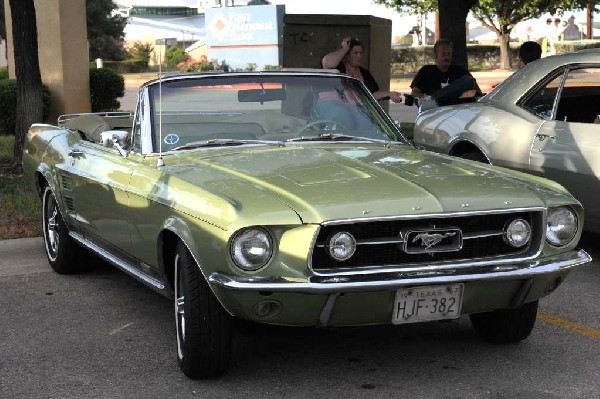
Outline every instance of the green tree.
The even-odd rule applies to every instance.
[[[125,52],[123,44],[124,38],[124,30],[127,20],[125,18],[113,13],[118,8],[113,0],[86,0],[87,28],[87,35],[89,43],[89,51],[90,61],[99,58],[114,60],[121,60],[125,59]]]
[[[4,5],[4,1],[0,1],[0,40],[6,40],[6,35],[5,16]]]
[[[455,62],[462,65],[467,65],[466,56],[466,18],[469,11],[485,26],[496,33],[500,46],[500,61],[502,69],[510,69],[509,44],[511,31],[517,23],[531,18],[535,18],[547,12],[553,13],[557,8],[570,9],[578,9],[587,7],[588,3],[596,4],[596,1],[586,0],[529,0],[525,1],[511,0],[380,0],[373,0],[377,3],[383,4],[400,12],[428,12],[438,9],[440,36],[451,40],[454,44]]]
[[[566,7],[568,9],[586,9],[586,22],[587,30],[585,33],[587,39],[593,39],[593,13],[597,13],[598,9],[597,7],[600,1],[596,0],[574,0],[567,3],[573,3]]]
[[[479,0],[477,4],[471,10],[474,17],[482,23],[482,25],[495,32],[499,43],[500,51],[500,69],[511,69],[509,45],[510,41],[510,35],[516,24],[525,20],[538,17],[545,13],[554,13],[558,7],[568,9],[580,8],[579,2],[575,1],[555,0],[533,0],[525,1],[503,0]]]
[[[31,125],[43,121],[43,88],[39,66],[36,17],[35,8],[33,0],[9,0],[11,14],[16,81],[15,140],[13,153],[15,167],[20,168],[25,135]]]
[[[432,12],[438,9],[439,37],[451,40],[454,46],[454,63],[468,67],[466,51],[466,19],[470,9],[478,0],[374,0],[375,3],[382,4],[397,11],[397,12],[415,14]]]
[[[142,60],[147,67],[150,60],[153,50],[154,52],[154,46],[150,43],[137,40],[127,50],[127,58],[137,60]]]
[[[180,47],[176,46],[172,46],[167,49],[165,56],[168,65],[175,66],[179,64],[188,60],[189,56],[185,51],[185,50]]]

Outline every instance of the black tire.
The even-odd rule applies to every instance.
[[[72,240],[57,203],[55,195],[49,186],[46,186],[42,200],[43,233],[47,258],[50,265],[54,271],[60,274],[71,274],[80,270],[79,262],[76,262],[77,254],[81,253],[78,245]]]
[[[528,337],[533,329],[537,316],[538,300],[525,304],[515,309],[505,309],[469,315],[471,322],[476,332],[484,339],[492,343],[512,343],[521,341]]]
[[[471,160],[487,164],[489,163],[488,161],[481,153],[477,152],[470,152],[462,154],[458,157],[465,159]]]
[[[200,271],[199,267],[184,244],[180,241],[176,248],[174,263],[175,277],[174,281],[175,301],[174,299],[176,323],[178,362],[181,369],[185,375],[191,378],[209,378],[221,376],[228,367],[230,361],[232,341],[233,319],[223,308],[214,295]]]

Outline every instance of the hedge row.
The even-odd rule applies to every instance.
[[[390,66],[392,75],[416,73],[422,65],[433,63],[433,46],[414,46],[407,47],[403,46],[393,47],[391,53],[391,64]],[[481,70],[498,69],[500,66],[500,50],[498,45],[469,44],[467,47],[467,53],[469,69],[475,71]],[[554,44],[557,53],[564,53],[589,48],[600,48],[600,40],[583,40],[581,41],[567,41],[557,42]],[[510,43],[510,58],[513,59],[517,58],[520,43]]]
[[[92,112],[109,111],[116,111],[121,107],[118,98],[123,97],[125,93],[125,88],[123,76],[109,69],[95,69],[90,69],[90,93]],[[16,80],[8,78],[8,73],[6,68],[0,68],[0,134],[14,134],[15,129],[16,85]],[[44,120],[48,118],[51,102],[51,95],[48,87],[44,84],[43,88]]]
[[[0,79],[0,134],[14,134],[15,130],[16,100],[16,80],[6,78],[4,79]],[[49,88],[45,85],[43,85],[43,116],[45,120],[48,117],[51,103],[51,98]]]

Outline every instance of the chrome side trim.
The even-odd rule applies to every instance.
[[[72,231],[69,232],[70,237],[86,248],[95,253],[116,267],[154,289],[161,292],[165,291],[165,286],[163,282],[145,274],[130,264],[112,254],[96,244],[86,239],[81,235]]]
[[[474,282],[498,280],[522,280],[569,270],[577,266],[590,262],[592,257],[583,250],[578,250],[543,259],[529,262],[514,263],[512,268],[491,269],[491,271],[483,271],[477,269],[468,274],[465,270],[451,270],[426,273],[382,273],[376,276],[354,275],[327,277],[316,276],[303,281],[299,281],[282,277],[236,276],[219,273],[214,273],[209,276],[209,283],[229,290],[280,292],[311,294],[327,294],[361,292],[386,291],[397,289],[401,287],[436,284],[446,284],[462,282]]]

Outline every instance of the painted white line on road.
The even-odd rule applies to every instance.
[[[115,329],[110,332],[109,335],[113,335],[125,329],[134,324],[133,322],[131,323],[129,323]]]

